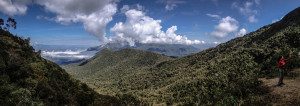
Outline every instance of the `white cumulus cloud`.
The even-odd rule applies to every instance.
[[[64,24],[76,23],[78,22],[83,23],[84,29],[92,35],[96,37],[101,41],[107,41],[105,29],[106,29],[106,25],[111,21],[112,21],[112,17],[117,11],[117,6],[116,1],[112,0],[60,0],[36,0],[36,3],[41,5],[44,6],[47,11],[51,12],[56,14],[55,21]]]
[[[226,17],[221,19],[219,25],[215,26],[216,29],[223,32],[233,32],[237,30],[238,28],[238,21],[233,18],[229,16]]]
[[[219,24],[215,26],[215,31],[211,32],[210,35],[215,37],[218,38],[225,38],[229,33],[236,32],[238,29],[238,21],[233,18],[229,16],[222,18],[219,22]]]
[[[120,9],[121,13],[124,13],[130,9],[131,8],[127,5],[122,5],[124,6]]]
[[[32,0],[0,0],[0,11],[11,16],[16,15],[24,15],[26,13],[27,9],[27,5],[31,4],[32,2]]]
[[[242,30],[241,28],[239,32],[234,35],[237,37],[241,37],[245,35],[247,31],[245,28],[242,28]]]
[[[215,26],[215,31],[211,32],[210,35],[214,37],[219,39],[227,37],[230,33],[235,33],[236,37],[238,37],[242,36],[246,34],[246,30],[247,29],[243,28],[239,30],[241,31],[237,32],[239,28],[239,24],[237,20],[229,16],[225,17],[221,19],[220,18],[219,24]]]
[[[79,59],[86,59],[91,57],[91,55],[82,54],[82,52],[85,52],[85,50],[80,50],[74,51],[70,50],[66,50],[64,51],[42,51],[42,54],[40,54],[44,57],[51,58],[60,58],[72,60]]]
[[[185,36],[178,35],[175,33],[177,30],[177,26],[173,26],[167,29],[167,31],[165,32],[161,30],[162,26],[160,25],[161,21],[162,20],[156,20],[148,16],[146,16],[144,12],[135,9],[131,9],[125,12],[125,14],[127,19],[124,23],[122,22],[116,23],[115,26],[110,29],[110,31],[115,35],[109,39],[111,40],[109,41],[127,42],[130,46],[134,46],[136,42],[143,43],[156,43],[177,44],[188,44],[186,45],[192,44],[196,44],[205,43],[204,41],[194,40],[190,40]]]

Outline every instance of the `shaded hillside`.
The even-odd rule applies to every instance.
[[[136,45],[131,47],[132,46],[126,45],[122,45],[119,43],[109,43],[107,44],[98,46],[89,48],[86,50],[91,51],[100,51],[105,48],[107,48],[111,50],[120,50],[125,48],[129,48],[141,50],[151,51],[156,53],[163,54],[167,56],[173,56],[177,57],[186,56],[191,54],[196,53],[200,51],[200,49],[194,47],[189,45],[175,44],[148,44],[136,43]]]
[[[29,45],[29,39],[24,39],[20,37],[12,35],[10,32],[0,29],[0,95],[0,104],[4,106],[27,105],[90,105],[109,105],[112,103],[116,105],[120,103],[117,98],[98,94],[85,84],[73,78],[60,67],[54,63],[45,59],[40,56],[40,52],[34,52],[34,48]]]
[[[90,85],[98,91],[103,94],[115,94],[116,92],[120,92],[123,88],[114,88],[121,83],[118,83],[123,80],[129,79],[129,77],[136,77],[145,72],[142,70],[147,70],[150,68],[163,61],[172,60],[172,58],[167,57],[160,54],[152,53],[154,52],[132,49],[125,49],[117,51],[112,50],[106,49],[101,50],[100,52],[90,59],[78,63],[62,66],[69,73],[80,79],[86,83]]]
[[[258,97],[264,93],[260,86],[261,82],[257,79],[260,77],[273,77],[278,75],[277,58],[281,55],[287,57],[291,51],[300,51],[300,7],[287,14],[281,21],[263,27],[242,37],[236,38],[217,46],[217,47],[208,49],[195,54],[176,59],[175,60],[165,61],[155,65],[150,68],[135,70],[132,72],[140,72],[140,74],[133,74],[133,76],[126,76],[130,74],[125,74],[121,76],[116,76],[123,80],[121,80],[110,86],[112,92],[115,93],[128,93],[145,102],[157,104],[163,103],[167,104],[204,105],[241,105],[261,105],[272,104],[269,102]],[[93,73],[88,74],[78,77],[80,73],[84,73],[84,70],[78,70],[78,72],[70,72],[77,78],[86,82],[96,81],[96,79],[85,79],[93,75]],[[300,58],[294,55],[292,60],[286,64],[288,66],[287,71],[300,66]],[[99,79],[104,78],[110,79],[103,74],[97,74]],[[116,70],[111,70],[107,73],[115,76]],[[106,89],[107,88],[97,87],[98,91]],[[88,84],[91,86],[97,86],[96,82],[95,84]],[[94,70],[95,73],[102,71]],[[120,64],[127,64],[125,63],[117,63]]]

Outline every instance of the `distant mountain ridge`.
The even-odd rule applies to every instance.
[[[123,93],[133,95],[140,100],[150,104],[181,105],[272,105],[268,98],[264,98],[260,96],[269,88],[262,88],[258,79],[260,77],[273,77],[278,75],[277,58],[282,55],[286,57],[292,51],[300,51],[300,7],[285,15],[283,19],[275,23],[263,27],[242,37],[235,38],[227,42],[221,44],[214,48],[207,49],[197,53],[179,58],[170,60],[163,60],[157,63],[152,66],[148,66],[144,68],[134,69],[129,68],[136,65],[132,64],[126,64],[126,59],[118,57],[125,56],[116,54],[109,57],[101,53],[94,57],[94,60],[90,60],[89,63],[102,63],[102,64],[94,64],[93,67],[104,66],[108,69],[115,68],[102,74],[101,68],[93,70],[92,66],[73,64],[66,68],[67,72],[73,75],[82,81],[87,83],[99,92],[104,89],[108,92],[115,93]],[[297,56],[293,56],[291,60],[287,64],[288,70],[300,67],[300,60]],[[110,63],[112,66],[104,64],[106,62],[102,59],[96,59],[99,57],[107,57],[107,60],[117,58],[122,61],[117,63]],[[113,76],[126,69],[118,66],[127,66],[128,72],[119,76]],[[105,82],[101,82],[101,79],[107,79],[109,83],[113,80],[114,84],[108,84]],[[128,53],[133,58],[141,57]],[[102,84],[107,86],[104,87],[98,86]],[[117,79],[109,79],[111,76]],[[123,54],[122,51],[116,51]],[[88,68],[92,70],[87,71]],[[83,74],[85,72],[92,72]],[[151,59],[150,57],[145,59]]]
[[[174,44],[157,44],[153,43],[149,44],[138,43],[137,42],[135,46],[123,45],[119,43],[108,43],[106,44],[94,47],[91,47],[86,50],[89,51],[99,51],[105,48],[107,48],[111,50],[120,50],[125,48],[129,48],[142,50],[151,51],[156,53],[163,54],[167,56],[173,56],[177,57],[186,56],[201,51],[201,50],[197,48],[190,45]]]

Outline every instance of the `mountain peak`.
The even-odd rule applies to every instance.
[[[297,8],[290,12],[286,15],[284,16],[282,20],[285,21],[289,20],[290,21],[298,21],[299,23],[300,18],[299,20],[300,14],[300,7]]]
[[[299,19],[300,15],[300,7],[297,8],[290,12],[286,15],[278,22],[273,24],[273,25],[275,29],[279,29],[291,26],[299,26],[300,22],[300,17]]]
[[[104,48],[100,51],[103,52],[110,52],[113,51],[108,48]]]

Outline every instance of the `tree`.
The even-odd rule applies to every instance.
[[[0,29],[2,29],[2,27],[4,24],[4,20],[0,18]]]
[[[17,24],[15,20],[16,19],[14,19],[10,17],[7,19],[6,28],[5,28],[8,32],[10,27],[11,27],[15,29],[16,29],[16,24]]]

